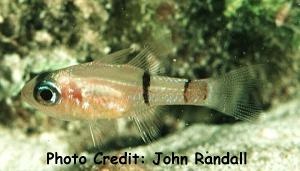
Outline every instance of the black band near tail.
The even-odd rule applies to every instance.
[[[189,86],[189,84],[190,84],[192,80],[190,79],[189,79],[185,82],[184,87],[184,93],[183,91],[184,102],[187,103],[188,101],[187,94],[187,90]]]
[[[144,103],[148,105],[149,105],[149,95],[150,79],[150,75],[146,70],[143,75],[143,93]]]

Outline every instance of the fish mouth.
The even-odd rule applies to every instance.
[[[21,100],[26,102],[31,105],[34,105],[33,96],[33,83],[34,81],[32,80],[30,81],[22,88],[21,93]]]

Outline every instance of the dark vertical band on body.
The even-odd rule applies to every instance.
[[[145,71],[143,75],[143,93],[144,103],[148,105],[149,105],[149,94],[150,80],[150,76],[149,72]]]
[[[188,102],[187,93],[188,88],[190,83],[191,83],[191,81],[193,80],[189,79],[185,82],[184,86],[184,90],[183,94],[184,102],[187,103]]]

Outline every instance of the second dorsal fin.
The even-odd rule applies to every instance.
[[[165,34],[167,35],[156,35],[156,38],[153,38],[147,41],[142,50],[132,59],[128,62],[128,64],[142,69],[151,73],[158,73],[160,70],[159,64],[160,66],[159,58],[166,57],[171,51],[172,47],[171,38],[169,34]]]
[[[133,59],[128,62],[128,64],[142,69],[151,73],[158,73],[159,71],[159,64],[160,64],[157,58],[157,53],[154,48],[146,44],[142,51],[137,54]]]

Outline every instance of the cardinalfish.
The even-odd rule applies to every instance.
[[[259,107],[247,100],[257,84],[257,78],[252,76],[261,66],[259,65],[247,66],[213,78],[190,80],[192,79],[176,78],[164,76],[159,76],[157,73],[159,69],[156,58],[161,55],[161,51],[158,46],[147,45],[130,60],[124,62],[133,51],[131,48],[121,50],[108,55],[102,58],[90,62],[72,66],[55,71],[42,73],[34,78],[26,84],[21,93],[26,102],[38,110],[53,117],[66,120],[83,120],[92,121],[100,119],[105,119],[109,120],[128,117],[134,120],[144,139],[149,139],[155,127],[155,122],[150,119],[156,114],[155,109],[160,106],[169,105],[186,105],[205,106],[242,120],[251,120],[258,116]]]

